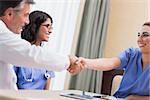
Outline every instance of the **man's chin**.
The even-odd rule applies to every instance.
[[[21,29],[17,31],[16,34],[22,34],[20,33],[24,30]]]
[[[21,34],[20,30],[18,33],[18,31],[13,33],[17,34]]]
[[[16,32],[16,34],[21,34],[21,32]]]

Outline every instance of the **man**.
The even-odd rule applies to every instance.
[[[44,66],[43,68],[47,69],[48,70],[52,70],[59,71],[70,68],[77,70],[81,70],[80,64],[75,64],[75,61],[78,59],[74,56],[66,56],[54,53],[54,52],[46,50],[38,46],[32,45],[28,42],[22,39],[21,38],[19,34],[21,33],[22,29],[25,25],[29,23],[28,14],[29,16],[30,6],[31,4],[35,4],[33,0],[0,0],[0,89],[17,89],[16,84],[16,76],[13,69],[12,65],[25,66],[31,66],[37,68],[41,68],[39,67]]]

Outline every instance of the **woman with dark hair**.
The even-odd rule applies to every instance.
[[[140,30],[137,34],[138,40],[137,38],[137,43],[139,47],[140,48],[129,48],[121,53],[120,54],[118,57],[106,58],[89,59],[83,58],[82,57],[77,60],[82,63],[85,68],[98,70],[105,71],[111,70],[114,69],[119,69],[124,70],[124,72],[122,80],[118,90],[114,93],[114,96],[118,98],[125,98],[125,100],[150,100],[150,22],[147,22],[143,24]]]
[[[48,42],[49,36],[52,32],[52,25],[53,21],[51,17],[47,13],[40,11],[33,11],[29,16],[29,21],[30,21],[28,25],[26,25],[21,34],[21,37],[26,40],[30,42],[32,45],[41,46],[41,43],[44,41]],[[51,78],[55,76],[53,71],[49,71],[41,69],[30,68],[15,66],[14,67],[17,77],[17,85],[19,89],[47,89],[45,90],[49,89],[50,82],[50,78]]]

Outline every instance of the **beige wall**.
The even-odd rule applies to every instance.
[[[110,57],[119,55],[118,54],[118,53],[127,48],[133,46],[131,47],[135,47],[137,46],[136,42],[138,29],[139,29],[142,24],[146,21],[150,20],[150,15],[148,12],[150,8],[150,7],[147,6],[150,4],[149,0],[110,0],[110,9],[109,22],[108,26],[107,37],[105,49],[105,57]]]
[[[150,22],[150,0],[148,0],[148,19]]]

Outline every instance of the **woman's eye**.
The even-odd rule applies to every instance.
[[[143,32],[142,36],[143,34],[143,37],[148,37],[149,35],[149,33],[147,32]]]
[[[150,35],[147,34],[143,34],[143,37],[148,37]]]

